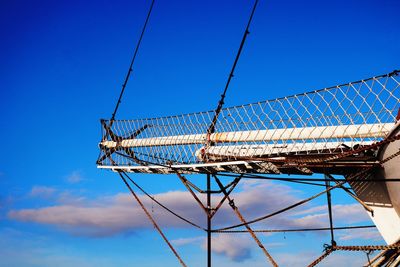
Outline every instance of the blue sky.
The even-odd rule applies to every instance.
[[[2,124],[1,128],[2,152],[0,158],[0,266],[179,266],[176,260],[133,201],[116,174],[96,169],[97,143],[100,138],[100,118],[110,118],[149,6],[150,1],[18,1],[0,2],[0,83]],[[400,49],[399,2],[388,1],[260,1],[248,37],[226,100],[228,106],[264,100],[321,88],[389,72],[399,68]],[[117,118],[141,118],[201,111],[215,108],[230,69],[251,9],[249,1],[164,1],[157,1]],[[327,233],[311,234],[286,234],[260,236],[266,246],[283,266],[302,266],[321,252],[323,243],[330,242]],[[270,204],[280,198],[278,205],[289,204],[318,191],[314,188],[275,183],[269,184],[247,182],[239,186],[236,197],[251,207],[243,212],[250,217],[272,210]],[[216,236],[213,260],[217,266],[264,266],[265,260],[257,247],[245,235]],[[155,208],[155,214],[189,266],[205,266],[204,234],[176,222]],[[134,175],[135,179],[157,197],[204,223],[202,216],[175,177],[154,175]],[[324,196],[309,205],[269,225],[277,228],[292,223],[324,223],[326,219]],[[339,192],[334,192],[336,221],[337,225],[370,223],[365,213],[350,199]],[[350,244],[383,243],[374,230],[338,233],[341,242]],[[354,265],[360,261],[356,254],[338,254],[325,264],[351,261]],[[226,207],[217,223],[234,221]],[[188,198],[184,206],[176,206],[182,200]],[[200,183],[201,176],[192,176]],[[261,197],[256,199],[249,198],[253,194]]]

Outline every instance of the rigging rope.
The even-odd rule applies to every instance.
[[[345,183],[343,182],[339,184],[338,184],[327,189],[321,192],[306,199],[300,201],[296,203],[284,208],[269,214],[249,221],[245,223],[238,224],[227,227],[217,229],[214,231],[220,231],[227,230],[247,225],[255,223],[266,219],[272,217],[301,205],[306,203],[326,193],[326,192],[338,187],[343,184]]]
[[[332,245],[334,246],[325,245],[324,253],[318,258],[309,265],[308,266],[308,267],[312,267],[317,265],[318,264],[330,254],[334,251],[367,251],[382,250],[386,250],[399,249],[400,247],[400,243],[393,243],[395,244],[387,245],[376,245],[356,246],[342,246]]]
[[[119,107],[123,95],[128,81],[131,74],[133,65],[139,49],[140,45],[150,17],[153,8],[154,2],[154,0],[152,0],[151,5],[146,18],[144,25],[142,29],[141,34],[135,49],[133,57],[131,61],[129,69],[123,84],[122,87],[120,94],[110,121],[109,127],[111,127],[115,119],[115,116]]]
[[[259,247],[260,247],[267,258],[274,267],[278,267],[278,265],[271,255],[266,249],[259,239],[255,234],[244,218],[240,211],[239,212],[238,208],[234,203],[234,201],[229,195],[220,181],[217,177],[216,175],[212,175],[220,188],[223,192],[224,195],[228,201],[229,205],[233,210],[240,220],[245,226],[248,231]]]
[[[326,192],[335,188],[343,185],[346,181],[341,181],[343,182],[338,182],[335,186],[331,187],[324,191],[305,200],[299,202],[295,204],[283,209],[263,217],[258,218],[249,222],[244,221],[244,223],[240,225],[237,225],[214,230],[212,232],[216,232],[230,229],[241,226],[246,226],[247,228],[249,224],[271,217],[283,212],[291,209],[295,207],[311,200]],[[329,246],[326,250],[324,254],[309,266],[314,266],[324,259],[328,255],[335,250],[363,250],[383,249],[383,246],[366,246],[362,247],[358,246],[358,247],[345,246],[339,247],[341,246],[333,246]],[[353,181],[353,179],[371,170],[374,167],[370,167],[352,175],[346,179]],[[384,159],[380,163],[382,164],[396,157],[399,153],[398,152]],[[392,142],[398,139],[398,136],[395,136],[395,138],[390,138],[387,142]],[[147,215],[151,217],[150,213]],[[127,180],[123,179],[125,182]],[[169,242],[166,240],[167,244]],[[151,219],[153,222],[152,218]]]
[[[128,188],[131,193],[143,210],[147,216],[148,218],[167,244],[172,251],[183,267],[187,267],[187,266],[183,261],[177,252],[169,241],[164,234],[161,229],[151,215],[135,193],[131,187],[128,183],[125,178],[121,173],[122,172],[118,172],[118,173],[125,184]]]
[[[400,243],[393,243],[395,244],[387,245],[374,245],[356,246],[334,246],[332,247],[336,250],[349,251],[366,251],[381,250],[392,249],[396,249],[400,248]]]
[[[161,203],[152,196],[149,194],[140,186],[124,172],[122,172],[125,177],[129,179],[130,182],[134,185],[144,194],[152,200],[161,207],[176,217],[197,228],[202,230],[206,231],[206,229],[198,225],[178,214],[167,207]]]
[[[269,229],[257,230],[253,230],[253,232],[257,233],[277,233],[294,232],[298,232],[319,231],[327,231],[331,229],[330,227],[324,227],[322,228],[310,228],[290,229]],[[372,228],[376,228],[376,226],[374,225],[366,225],[364,226],[351,226],[337,227],[333,227],[334,230],[346,230],[357,229]],[[240,233],[247,233],[247,231],[245,230],[215,230],[212,232],[221,233],[231,234]]]
[[[387,246],[336,246],[333,235],[333,229],[339,229],[332,226],[330,199],[329,191],[343,185],[345,181],[339,182],[334,186],[330,187],[329,181],[326,179],[326,190],[318,194],[275,212],[248,222],[244,219],[222,185],[220,184],[221,189],[225,194],[235,212],[243,223],[241,224],[214,230],[211,232],[240,232],[238,231],[223,231],[241,226],[245,226],[256,241],[258,245],[262,248],[273,265],[278,266],[262,245],[254,234],[254,232],[259,232],[300,231],[322,230],[322,228],[316,229],[270,230],[259,230],[253,231],[248,225],[276,215],[305,203],[327,192],[328,197],[330,221],[330,226],[332,242],[332,246],[326,246],[325,253],[309,266],[315,266],[332,252],[336,250],[367,251],[399,248],[399,244]],[[202,227],[188,220],[171,210],[151,196],[135,182],[123,171],[118,171],[119,175],[147,216],[179,261],[182,266],[186,267],[186,265],[180,257],[177,252],[158,226],[156,222],[128,183],[126,178],[148,197],[171,214],[199,229],[206,230]],[[215,132],[215,127],[222,109],[226,95],[228,89],[243,48],[248,34],[250,25],[259,0],[255,0],[254,5],[238,50],[229,76],[210,125],[206,132],[208,136]],[[113,113],[109,122],[109,129],[113,124],[120,104],[130,76],[133,70],[133,65],[136,57],[154,5],[154,0],[152,0],[145,22],[126,76],[117,102]],[[354,151],[340,154],[327,158],[321,160],[325,163],[353,155],[359,151],[355,150]],[[400,139],[399,135],[372,145],[366,148],[369,149],[376,148],[386,143]],[[391,159],[400,155],[400,151],[380,162],[381,164]],[[309,162],[300,160],[296,163],[317,163],[322,159],[316,159]],[[213,143],[208,137],[206,144],[208,146]],[[140,163],[144,163],[146,161],[134,158]],[[367,150],[364,147],[360,151]],[[364,228],[370,227],[366,225]],[[345,228],[350,229],[351,227]]]
[[[318,258],[310,264],[309,263],[308,267],[313,267],[320,263],[321,261],[331,254],[334,250],[331,246],[327,246],[325,249],[323,254]]]
[[[250,25],[258,3],[258,0],[255,1],[255,2],[250,16],[244,33],[237,53],[230,73],[223,92],[220,99],[213,118],[207,132],[208,134],[209,135],[215,132],[215,126],[217,122],[218,118],[219,115],[224,104],[224,101],[230,82],[234,75],[234,71],[235,69],[240,56],[246,39],[248,34],[250,33],[249,30]]]
[[[400,242],[389,245],[378,245],[356,246],[337,246],[335,242],[334,243],[333,241],[331,246],[326,246],[325,251],[322,255],[309,265],[309,267],[311,266],[315,266],[319,263],[331,253],[336,250],[349,251],[369,251],[378,250],[399,249],[400,247]],[[380,161],[381,165],[387,162],[400,155],[400,151],[399,151],[395,153]],[[398,139],[400,135],[398,135],[391,138],[388,138],[384,140],[392,140],[389,142],[393,142],[394,140],[398,140]],[[358,173],[364,173],[368,172],[372,168],[368,168]],[[331,227],[331,232],[332,230],[332,225]]]

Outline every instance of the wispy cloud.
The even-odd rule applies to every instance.
[[[93,237],[104,237],[121,234],[130,234],[143,229],[149,229],[153,227],[144,214],[140,206],[135,202],[130,194],[119,194],[88,199],[75,193],[56,190],[50,187],[40,186],[35,186],[28,195],[33,196],[53,196],[47,200],[54,202],[49,205],[39,208],[10,210],[8,214],[9,219],[32,223],[51,225],[74,235]],[[273,212],[296,202],[304,197],[304,193],[294,190],[290,186],[269,182],[265,183],[251,182],[244,182],[232,196],[245,218],[251,219]],[[328,226],[328,217],[326,205],[314,205],[310,203],[254,225],[254,228],[281,229],[323,227]],[[234,264],[249,260],[252,256],[252,250],[258,246],[247,236],[220,234],[214,234],[212,252],[229,258]],[[184,191],[171,191],[152,195],[158,200],[168,207],[192,221],[204,227],[206,223],[206,218],[204,213],[188,192]],[[347,205],[334,205],[333,210],[335,222],[342,225],[370,220],[359,204],[349,204]],[[191,226],[168,213],[144,195],[138,195],[162,228],[190,228]],[[229,205],[225,203],[213,219],[214,228],[235,224],[239,222]],[[191,245],[205,249],[205,236],[174,239],[173,244],[177,246],[184,246]],[[366,231],[362,233],[344,232],[336,237],[340,240],[350,240],[356,238],[372,238],[376,235]],[[290,257],[282,258],[283,265],[289,266]],[[220,201],[221,197],[214,197],[214,204]],[[315,255],[311,255],[304,260],[305,264]],[[297,264],[292,266],[302,266]]]
[[[11,210],[8,214],[9,218],[21,221],[52,225],[56,226],[74,234],[99,237],[129,232],[136,229],[150,227],[151,226],[146,219],[141,209],[132,199],[129,194],[118,194],[114,196],[98,198],[93,200],[89,200],[83,199],[80,201],[34,209]],[[183,210],[190,211],[197,210],[194,203],[190,201],[190,196],[185,192],[169,192],[157,195],[160,200],[164,198],[166,205],[170,206],[179,212]],[[155,208],[153,214],[157,218],[159,218],[160,224],[166,225],[170,227],[184,227],[183,223],[174,219],[171,215],[166,214],[165,211]],[[145,199],[143,201],[150,209],[152,205],[151,200]],[[176,202],[177,197],[182,202]],[[190,215],[189,211],[186,216]]]
[[[224,256],[228,258],[234,262],[242,262],[251,258],[252,256],[252,251],[255,247],[254,241],[247,235],[240,236],[236,235],[220,234],[214,234],[212,237],[212,244],[211,249],[213,253],[218,254]],[[197,237],[183,238],[175,239],[171,241],[173,245],[180,246],[200,246],[205,252],[207,249],[207,239],[203,236],[195,236]],[[278,244],[268,243],[269,248],[277,245]]]
[[[383,240],[377,229],[356,229],[358,230],[344,231],[339,232],[338,236],[339,240],[345,241],[350,240],[360,239],[369,240],[379,241]]]
[[[69,193],[56,191],[51,188],[38,186],[31,189],[30,195],[44,194],[53,195],[56,202],[44,207],[39,208],[12,210],[8,213],[8,218],[20,221],[51,225],[76,235],[99,237],[130,233],[145,228],[152,228],[141,209],[129,194],[118,194],[110,196],[89,199]],[[300,200],[299,192],[294,190],[288,186],[272,183],[244,183],[239,192],[231,195],[246,218],[251,219],[270,213]],[[270,228],[280,229],[291,228],[324,227],[328,226],[328,218],[326,206],[313,206],[309,204],[262,222],[255,224],[254,228]],[[188,192],[180,191],[171,191],[163,193],[155,194],[154,197],[168,207],[192,221],[205,227],[206,218],[204,213]],[[369,220],[363,209],[357,203],[348,205],[333,205],[335,222],[342,224],[359,222]],[[162,227],[187,228],[192,227],[165,211],[143,195],[139,195],[143,202]],[[214,228],[235,224],[239,222],[229,205],[225,204],[213,219]],[[247,253],[239,255],[229,255],[219,248],[219,253],[237,260],[246,258]],[[182,245],[186,242],[193,242],[197,240],[177,240],[176,242]],[[215,203],[221,199],[214,197]],[[227,242],[225,237],[220,242]]]
[[[71,184],[75,184],[81,182],[83,179],[82,173],[79,171],[74,171],[66,177],[67,182]]]
[[[56,191],[56,189],[52,187],[42,186],[34,186],[31,190],[29,194],[30,197],[37,197],[44,198],[48,198],[54,195]]]
[[[178,246],[195,245],[199,245],[203,243],[205,239],[204,237],[198,236],[199,237],[181,238],[180,238],[172,240],[171,241],[172,244]]]
[[[221,234],[213,237],[212,240],[212,251],[218,254],[223,255],[236,262],[242,262],[250,258],[251,258],[251,252],[254,245],[248,237],[225,235]],[[205,250],[206,244],[204,240],[203,247]]]

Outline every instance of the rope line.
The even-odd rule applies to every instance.
[[[330,227],[325,227],[321,228],[310,228],[290,229],[269,229],[253,230],[253,232],[266,233],[277,233],[294,232],[298,232],[319,231],[326,231],[330,230]],[[351,226],[337,227],[333,227],[334,230],[346,230],[359,229],[372,228],[376,228],[376,226],[374,225],[366,225],[364,226]],[[236,233],[247,233],[247,231],[243,230],[214,230],[214,232],[219,233],[233,234]]]
[[[386,245],[374,245],[356,246],[333,246],[334,251],[335,250],[348,251],[363,251],[380,250],[395,249],[399,249],[400,247],[400,243],[394,243],[396,244]]]
[[[248,226],[251,224],[268,218],[294,208],[311,200],[335,188],[340,187],[346,182],[350,181],[352,182],[357,180],[362,175],[372,170],[375,166],[365,168],[357,173],[350,175],[342,181],[334,181],[338,183],[335,186],[329,187],[325,190],[307,199],[305,199],[285,208],[264,216],[247,222],[241,215],[231,199],[227,197],[230,203],[232,203],[232,207],[243,223],[214,230],[211,232],[224,232],[229,233],[226,230],[242,226],[245,226],[260,247],[274,266],[277,266],[268,252],[264,251],[265,249],[259,241],[255,235],[256,231],[262,232],[263,231],[265,232],[269,230],[258,230],[254,231]],[[322,255],[308,266],[315,266],[335,250],[362,251],[380,250],[387,249],[391,249],[400,247],[398,244],[387,246],[337,246],[332,237],[332,245],[326,247],[324,254]],[[141,207],[145,210],[146,214],[160,233],[176,256],[180,259],[179,256],[170,244],[148,212],[146,212],[145,207]],[[400,134],[386,139],[371,146],[375,148],[400,139]],[[400,155],[400,152],[397,152],[380,161],[379,164],[385,163]],[[131,193],[138,199],[138,203],[142,205],[140,201],[129,186],[120,171],[119,173],[121,177],[130,189]],[[329,230],[333,231],[334,228],[330,224]],[[179,260],[184,267],[183,261]],[[343,157],[344,153],[338,157]],[[320,181],[327,181],[325,176],[325,179]],[[256,178],[253,174],[251,177]],[[222,192],[226,191],[221,188]],[[241,177],[245,177],[245,175],[241,175]],[[133,182],[135,181],[128,178]],[[274,232],[271,229],[270,232]],[[155,199],[150,196],[153,200]],[[142,162],[144,161],[138,160]],[[216,178],[215,173],[214,176]]]
[[[224,188],[222,184],[216,175],[212,175],[220,188],[223,192],[224,195],[228,201],[229,205],[233,210],[240,220],[245,226],[248,232],[252,237],[259,247],[260,247],[267,258],[274,267],[278,267],[278,265],[271,255],[266,249],[254,232],[248,224],[241,213],[238,208],[234,203],[234,200],[230,197],[228,193]]]
[[[217,229],[216,230],[216,231],[220,231],[227,230],[255,223],[266,219],[277,215],[301,205],[306,203],[324,194],[328,191],[332,190],[338,187],[343,184],[345,183],[343,182],[342,182],[327,189],[319,193],[308,198],[295,203],[289,206],[261,217],[251,220],[246,223],[242,223],[230,226]]]
[[[143,210],[148,218],[167,244],[178,260],[183,267],[187,267],[187,266],[183,261],[177,252],[169,241],[164,234],[161,229],[158,225],[154,219],[143,204],[139,198],[135,193],[131,187],[128,183],[123,175],[122,176],[121,172],[118,173],[125,184],[128,188],[132,195],[136,200]]]
[[[130,76],[133,69],[132,68],[138,52],[141,42],[147,26],[153,7],[154,3],[154,0],[152,0],[151,5],[149,10],[144,24],[142,29],[141,34],[135,49],[134,54],[131,61],[129,69],[124,81],[120,94],[110,121],[109,127],[111,127],[115,119],[115,116],[119,107],[123,95],[128,81]]]
[[[356,246],[339,246],[335,245],[331,246],[327,245],[324,245],[325,249],[323,254],[309,265],[308,266],[308,267],[312,267],[317,265],[318,264],[330,254],[334,251],[366,251],[368,252],[378,250],[387,250],[400,249],[400,243],[393,243],[395,244],[387,245],[376,245]]]
[[[124,172],[123,171],[123,175],[130,180],[130,182],[136,186],[139,190],[153,201],[161,207],[173,215],[191,225],[199,229],[206,231],[206,229],[196,224],[180,215],[175,212],[169,208],[164,205],[149,194],[140,186]]]
[[[224,100],[229,86],[232,78],[234,77],[234,72],[239,59],[247,37],[250,32],[249,33],[249,28],[254,14],[258,3],[258,0],[256,0],[254,3],[246,28],[244,33],[238,50],[235,59],[230,73],[223,92],[217,106],[214,116],[210,125],[207,132],[208,134],[209,135],[215,132],[215,126],[217,122],[218,118],[219,115],[224,104]]]
[[[308,267],[313,267],[320,263],[323,260],[333,252],[335,250],[331,247],[327,247],[322,255],[310,264],[309,263]]]

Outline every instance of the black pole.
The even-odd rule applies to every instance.
[[[211,191],[210,178],[210,174],[207,174],[207,212],[208,210],[207,217],[207,266],[210,267],[211,267]]]
[[[333,223],[332,214],[331,196],[331,194],[330,190],[328,191],[327,192],[327,200],[329,216],[330,229],[331,239],[331,245],[333,246],[337,245],[336,244],[334,237]],[[325,179],[326,187],[328,190],[331,186],[330,187],[330,182],[328,179],[328,175],[326,174],[324,174]]]

